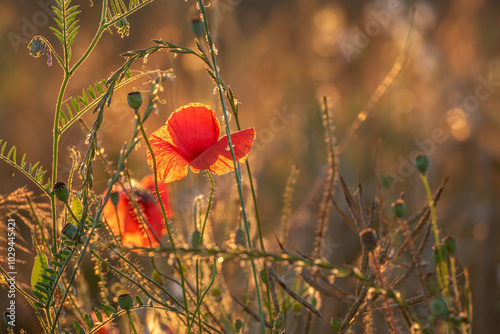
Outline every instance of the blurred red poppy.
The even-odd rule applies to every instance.
[[[196,103],[192,103],[179,108],[172,113],[164,126],[154,132],[149,139],[156,161],[159,179],[166,183],[172,182],[181,179],[187,175],[188,165],[193,172],[197,173],[201,170],[206,169],[215,174],[220,175],[235,170],[230,150],[228,146],[228,140],[227,135],[219,138],[221,130],[214,111],[208,106]],[[240,164],[245,162],[255,139],[255,131],[253,127],[232,133],[231,136],[235,157]],[[153,169],[153,160],[148,150],[148,163]]]
[[[117,190],[118,200],[116,207],[110,199],[105,205],[103,212],[106,219],[111,229],[115,235],[121,235],[121,239],[124,246],[155,247],[159,245],[159,238],[166,234],[166,229],[161,209],[157,200],[153,175],[148,175],[138,184],[134,184],[134,193],[138,208],[142,211],[142,216],[146,219],[147,223],[141,224],[141,221],[132,201],[130,188],[128,187]],[[168,187],[165,183],[158,181],[158,187],[167,215],[170,215]]]

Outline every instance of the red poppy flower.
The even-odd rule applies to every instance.
[[[179,108],[172,113],[164,126],[154,132],[149,139],[156,161],[158,176],[163,182],[168,183],[181,179],[187,175],[188,165],[193,172],[197,173],[201,170],[206,169],[215,174],[220,175],[234,170],[234,166],[227,136],[219,138],[221,130],[214,111],[207,105],[193,103]],[[235,157],[240,164],[245,162],[255,139],[255,131],[253,127],[232,133],[231,136]],[[153,160],[148,150],[148,163],[153,169]]]
[[[131,192],[129,186],[125,189],[122,188],[117,191],[119,198],[116,208],[110,199],[105,205],[103,211],[105,217],[111,229],[115,235],[121,235],[122,244],[128,246],[156,247],[160,244],[158,238],[166,234],[166,229],[161,209],[157,200],[153,175],[148,175],[140,183],[134,185],[134,193],[137,205],[148,224],[144,223],[144,229],[139,216],[131,199]],[[168,186],[164,183],[158,180],[158,186],[163,203],[168,216],[170,211],[169,206]]]

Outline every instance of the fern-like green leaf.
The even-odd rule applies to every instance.
[[[94,99],[96,98],[96,95],[94,90],[92,86],[89,86],[89,89],[87,91],[91,98]]]
[[[82,204],[80,200],[76,197],[74,197],[71,205],[71,209],[73,213],[77,219],[81,219],[83,212]],[[78,221],[75,221],[75,220],[72,215],[69,215],[68,218],[68,222],[69,222],[76,226],[78,225]]]
[[[11,159],[10,158],[13,152],[15,152],[16,149],[14,145],[9,151],[7,155],[7,159]],[[15,164],[15,161],[14,162]]]
[[[50,27],[50,28],[61,43],[64,50],[65,65],[67,66],[70,60],[72,52],[70,51],[79,29],[77,16],[80,12],[78,9],[79,5],[70,6],[71,0],[62,0],[60,1],[56,1],[56,5],[51,7],[55,15],[53,19],[56,23],[56,27]]]
[[[34,164],[36,165],[31,166],[31,163],[30,165],[29,174],[33,174],[33,173],[40,163],[41,162],[37,162],[37,163]]]
[[[85,312],[84,318],[85,322],[90,329],[91,329],[95,326],[93,320],[91,316],[90,316],[86,313]]]
[[[23,170],[25,167],[26,161],[25,163],[26,154],[23,154],[23,157],[22,157],[20,165]]]
[[[60,115],[61,119],[61,123],[65,123],[69,120],[68,119],[66,115],[63,110],[61,110]]]
[[[102,322],[103,320],[102,314],[100,310],[96,307],[94,311],[96,317],[99,322]]]
[[[85,334],[85,332],[83,328],[78,322],[77,320],[74,320],[74,326],[78,334]]]
[[[39,282],[43,282],[43,278],[42,275],[47,267],[48,267],[48,261],[46,255],[42,252],[40,252],[35,258],[34,264],[32,270],[31,280],[31,284],[33,289],[36,289],[36,284]]]
[[[106,80],[101,80],[93,86],[92,85],[83,91],[82,95],[75,98],[71,98],[71,102],[66,105],[70,117],[66,123],[61,117],[60,122],[60,132],[62,133],[68,129],[73,124],[86,112],[96,107],[101,102],[104,106],[104,102],[101,100],[106,90]],[[154,71],[149,72],[149,71],[131,77],[116,84],[112,89],[117,89],[126,85],[135,80],[151,74]],[[82,103],[83,107],[81,109],[78,102]],[[75,108],[75,103],[79,107]]]
[[[45,171],[40,167],[38,167],[39,163],[38,161],[33,167],[30,163],[28,169],[26,169],[27,162],[26,161],[26,155],[24,154],[19,165],[17,162],[17,151],[15,146],[11,147],[6,156],[5,154],[6,148],[8,143],[0,139],[0,144],[3,142],[2,148],[0,150],[0,159],[4,160],[7,163],[15,168],[22,173],[27,177],[48,195],[50,195],[50,182],[43,184],[43,179],[45,175]]]
[[[82,89],[82,94],[83,95],[79,96],[79,100],[83,105],[87,106],[88,104],[88,97],[86,92],[85,89]]]
[[[43,253],[39,253],[35,260],[31,280],[34,295],[38,298],[38,302],[45,307],[49,306],[53,301],[54,292],[63,272],[70,260],[74,252],[75,248],[64,248],[54,255],[54,259],[50,261],[54,266],[54,268],[49,267],[48,264],[47,258]]]
[[[68,105],[66,105],[68,112],[68,113],[70,117],[70,119],[73,118],[73,113],[71,107]]]
[[[95,87],[96,89],[99,94],[103,94],[104,93],[104,89],[100,82],[97,82]]]
[[[71,102],[75,111],[78,113],[80,110],[80,109],[77,99],[73,98],[71,98]]]

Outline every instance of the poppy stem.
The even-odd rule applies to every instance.
[[[130,310],[127,310],[127,313],[129,321],[130,327],[134,334],[137,334],[137,331],[134,325],[134,324],[131,314]]]
[[[427,176],[425,174],[421,174],[420,176],[424,186],[427,195],[428,203],[431,219],[432,226],[434,234],[437,260],[436,267],[436,271],[441,288],[442,288],[448,305],[450,304],[449,281],[449,277],[447,260],[443,254],[442,243],[440,239],[439,232],[435,210],[435,203],[433,199],[428,180]]]
[[[214,73],[217,85],[225,122],[225,129],[232,158],[235,169],[235,174],[240,200],[242,216],[244,221],[247,238],[247,247],[251,249],[251,240],[248,220],[245,211],[241,180],[241,171],[239,163],[236,159],[228,122],[229,118],[223,92],[223,86],[222,86],[218,68],[216,61],[216,54],[214,44],[209,29],[205,5],[204,5],[202,0],[197,0],[198,4],[203,20],[208,44],[212,60],[213,73]],[[264,313],[260,294],[259,281],[257,275],[257,271],[254,260],[251,260],[255,286],[260,315],[260,318],[262,333],[266,332],[264,320]],[[266,279],[265,283],[269,291],[268,284]]]
[[[136,116],[137,124],[140,129],[142,135],[147,146],[153,161],[153,168],[154,178],[155,190],[157,197],[162,213],[170,242],[175,253],[176,249],[171,229],[168,223],[168,219],[164,205],[158,186],[158,174],[156,160],[153,150],[144,129],[140,116],[138,112],[135,113]],[[182,291],[183,295],[184,306],[187,315],[189,313],[189,309],[187,297],[187,292],[183,269],[181,259],[176,255],[176,259],[179,269],[179,273],[181,280]]]
[[[201,236],[199,241],[199,245],[197,246],[201,247],[208,217],[211,206],[214,190],[214,183],[213,178],[209,170],[207,168],[207,175],[209,176],[211,183],[211,189],[208,202],[207,209],[202,228],[201,232]]]

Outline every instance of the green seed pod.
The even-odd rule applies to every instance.
[[[140,108],[143,102],[142,96],[140,92],[136,91],[134,91],[127,94],[127,101],[129,106],[136,111]]]
[[[444,261],[445,261],[448,256],[447,248],[443,245],[440,246],[441,252],[441,254],[438,253],[438,249],[435,245],[432,249],[433,249],[433,258],[435,263],[438,264],[440,263],[440,255],[442,256],[441,260]]]
[[[415,166],[419,172],[423,175],[425,175],[428,169],[429,165],[429,158],[426,154],[422,153],[420,153],[415,156],[414,161]]]
[[[235,330],[238,331],[243,327],[243,321],[241,319],[237,319],[236,321],[235,319],[234,326]]]
[[[360,232],[360,237],[363,247],[369,251],[372,251],[376,249],[378,240],[375,230],[371,228],[369,228]]]
[[[118,192],[115,191],[110,194],[110,199],[112,203],[115,207],[116,208],[119,202],[120,197]]]
[[[438,297],[436,298],[435,298],[430,301],[430,305],[431,313],[435,316],[442,319],[446,319],[447,318],[449,313],[448,308],[446,303],[442,298]]]
[[[74,240],[77,238],[78,230],[76,226],[71,223],[67,223],[63,228],[61,232],[66,238],[70,240]]]
[[[53,192],[58,200],[62,201],[63,202],[67,202],[69,198],[70,193],[68,188],[64,182],[57,182],[53,187]]]
[[[246,248],[247,243],[246,236],[245,232],[241,229],[237,229],[235,232],[235,241],[234,239],[235,244],[239,245],[245,248]]]
[[[194,230],[191,237],[191,247],[194,249],[199,249],[201,238],[201,232],[197,230]]]
[[[341,329],[342,323],[342,319],[338,318],[332,318],[330,322],[330,324],[332,328],[335,332],[337,332]]]
[[[220,302],[222,299],[222,291],[220,287],[214,287],[214,288],[210,290],[211,294],[217,302]]]
[[[299,312],[303,309],[303,305],[296,301],[293,302],[291,307],[294,312]]]
[[[406,208],[404,200],[400,199],[398,199],[398,200],[392,203],[393,210],[395,215],[400,218],[404,217],[406,213]]]
[[[446,247],[448,254],[453,255],[454,255],[455,252],[457,247],[456,240],[454,237],[448,236],[443,239],[444,246]]]
[[[190,27],[193,33],[196,37],[198,39],[200,39],[201,38],[204,31],[204,24],[200,17],[198,16],[199,17],[194,17],[192,18],[190,23]]]
[[[432,272],[429,272],[425,275],[424,280],[425,286],[427,290],[431,295],[435,295],[436,294],[441,290],[438,278],[437,277],[436,273]]]
[[[130,310],[130,308],[132,308],[134,304],[134,300],[132,296],[128,293],[123,293],[125,294],[120,294],[118,297],[118,304],[122,309],[126,310]]]

